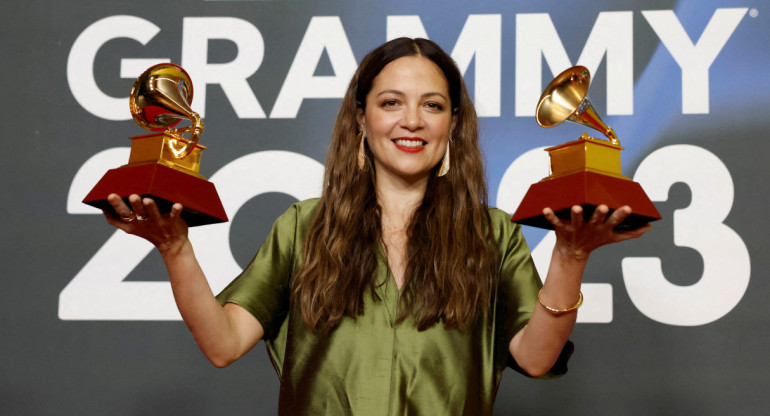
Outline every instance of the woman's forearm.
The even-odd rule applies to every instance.
[[[172,205],[170,212],[162,214],[154,200],[150,198],[143,198],[136,194],[128,196],[129,204],[125,203],[118,194],[109,194],[108,200],[116,215],[105,211],[106,222],[117,228],[147,240],[157,248],[167,267],[174,297],[181,315],[204,354],[216,366],[225,366],[240,357],[261,339],[264,332],[258,321],[243,308],[229,304],[223,308],[218,304],[198,263],[192,246],[188,238],[188,226],[182,218],[183,206],[177,203]]]
[[[205,356],[217,367],[223,367],[231,363],[247,352],[263,335],[262,327],[254,317],[243,309],[234,305],[227,305],[223,308],[217,301],[194,254],[193,248],[189,240],[172,252],[162,252],[161,254],[166,265],[176,303],[182,317]]]
[[[580,297],[580,285],[588,256],[576,256],[561,250],[557,246],[554,250],[546,279],[540,295],[543,305],[538,301],[528,324],[515,336],[510,345],[510,351],[519,366],[532,376],[537,377],[542,376],[550,370],[558,358],[575,325],[577,314],[576,310],[560,313],[553,312],[545,308],[543,303],[554,309],[566,309],[576,304]]]
[[[615,243],[640,236],[650,229],[649,224],[627,231],[619,231],[615,228],[631,214],[631,208],[627,206],[620,207],[608,216],[609,208],[605,205],[598,205],[588,221],[584,220],[582,206],[572,206],[570,221],[558,218],[551,208],[545,208],[542,213],[554,227],[557,238],[546,279],[535,308],[527,326],[518,333],[511,342],[509,349],[519,366],[533,376],[543,375],[553,366],[574,327],[577,314],[576,309],[564,313],[557,310],[569,309],[577,303],[580,298],[580,289],[583,274],[590,253],[597,248],[607,244]],[[558,312],[548,310],[544,304]]]

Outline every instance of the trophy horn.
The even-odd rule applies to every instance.
[[[597,114],[587,94],[590,83],[590,72],[584,66],[574,66],[564,71],[551,81],[545,89],[541,96],[536,109],[536,120],[539,125],[546,128],[553,127],[565,121],[569,121],[592,128],[601,132],[608,138],[613,145],[619,145],[619,141],[612,128],[606,125]]]
[[[129,104],[131,113],[137,124],[149,131],[158,132],[162,131],[173,138],[172,150],[174,157],[181,159],[187,156],[195,149],[204,127],[200,116],[190,108],[193,96],[193,85],[189,76],[184,69],[176,65],[168,63],[163,63],[151,67],[138,77],[131,91]],[[184,119],[192,120],[193,125],[188,127],[174,129],[173,127]],[[183,133],[191,133],[190,139],[185,139]]]

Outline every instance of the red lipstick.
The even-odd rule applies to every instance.
[[[409,153],[417,153],[425,149],[426,142],[424,142],[421,138],[415,137],[401,137],[391,140],[397,148],[402,151]]]

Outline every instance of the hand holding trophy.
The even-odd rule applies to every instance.
[[[197,143],[204,128],[200,116],[190,108],[193,96],[193,85],[187,72],[177,65],[165,63],[150,67],[136,80],[130,95],[130,111],[137,124],[154,134],[132,137],[131,151],[128,164],[108,171],[82,202],[103,210],[113,211],[106,198],[114,192],[126,201],[129,195],[136,194],[154,199],[161,211],[169,211],[173,203],[180,203],[185,207],[181,215],[189,226],[195,226],[229,221],[214,186],[199,174],[201,152],[206,147]],[[183,120],[190,120],[194,125],[182,128],[172,128]],[[190,139],[183,137],[185,133],[190,133]]]
[[[620,153],[622,148],[614,131],[599,118],[587,95],[590,82],[590,73],[585,67],[575,66],[559,74],[546,88],[540,98],[536,112],[537,123],[543,127],[553,127],[565,121],[569,121],[599,130],[610,140],[596,139],[585,133],[577,140],[545,149],[550,155],[550,175],[531,186],[514,215],[512,221],[541,228],[554,229],[553,225],[542,215],[543,208],[549,207],[561,218],[569,219],[571,206],[582,205],[585,220],[589,219],[598,205],[605,204],[612,211],[626,205],[631,206],[632,212],[616,229],[634,229],[652,221],[660,219],[660,215],[639,184],[621,174]]]

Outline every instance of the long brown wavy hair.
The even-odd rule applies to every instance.
[[[298,308],[307,327],[313,330],[327,330],[335,327],[343,316],[357,317],[363,313],[365,292],[369,292],[375,301],[381,301],[375,290],[378,263],[384,260],[380,210],[375,191],[376,174],[371,152],[366,145],[366,169],[357,168],[357,156],[360,140],[356,116],[365,107],[366,99],[375,78],[388,63],[405,56],[422,56],[434,62],[443,72],[449,84],[450,98],[456,121],[450,137],[451,168],[445,176],[437,177],[438,164],[430,177],[423,200],[414,213],[407,231],[407,264],[400,299],[398,322],[411,315],[418,329],[424,330],[441,321],[449,328],[467,329],[481,314],[486,317],[489,310],[498,267],[498,250],[493,241],[487,204],[487,191],[483,161],[479,145],[476,113],[456,64],[437,44],[425,39],[399,38],[386,43],[370,52],[362,61],[350,83],[337,118],[327,158],[323,192],[304,243],[302,267],[293,281],[291,304]]]

